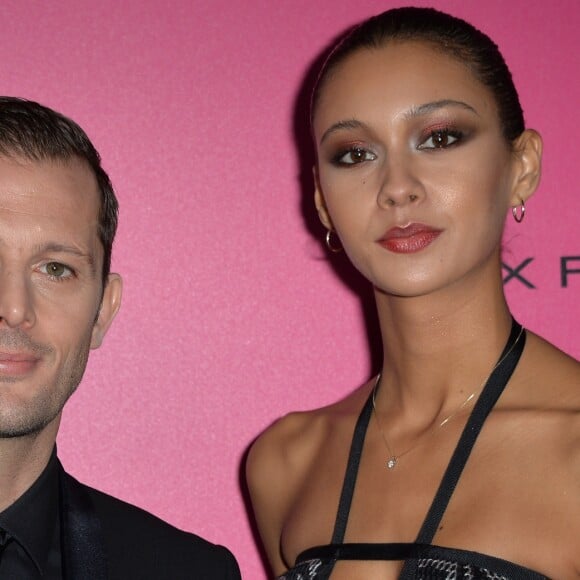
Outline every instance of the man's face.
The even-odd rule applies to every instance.
[[[103,291],[101,275],[103,251],[98,235],[99,194],[94,176],[88,167],[78,159],[65,162],[37,162],[19,158],[0,157],[0,437],[22,436],[39,432],[59,416],[64,404],[77,387],[84,372],[90,348],[98,348],[119,306],[121,289],[119,276],[111,275]]]

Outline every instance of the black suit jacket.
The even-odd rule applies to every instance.
[[[67,474],[59,464],[61,527],[61,547],[64,578],[70,580],[240,580],[240,573],[235,559],[226,548],[212,544],[193,534],[179,530],[147,512],[82,484]]]

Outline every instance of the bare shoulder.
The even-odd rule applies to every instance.
[[[529,393],[533,412],[524,414],[530,418],[525,427],[530,433],[530,442],[536,450],[543,469],[538,475],[538,500],[551,505],[554,517],[559,523],[559,527],[566,531],[560,541],[564,554],[568,554],[576,569],[580,571],[580,554],[577,548],[577,539],[580,535],[580,362],[531,332],[525,353],[524,380],[523,389]],[[559,533],[555,528],[551,533],[553,538]]]
[[[282,488],[286,488],[292,480],[297,478],[315,449],[324,429],[324,413],[320,410],[302,412],[293,412],[279,419],[258,437],[253,444],[248,455],[246,470],[250,489],[259,489],[267,479],[266,487],[274,492],[273,484],[278,480]]]
[[[281,538],[285,522],[299,493],[302,483],[307,477],[308,469],[325,437],[325,432],[328,428],[327,412],[322,409],[312,411],[290,413],[277,421],[256,439],[249,451],[246,466],[246,475],[253,511],[262,541],[273,572],[278,575],[287,569],[281,550]]]
[[[348,416],[351,406],[354,410],[360,398],[359,390],[345,399],[331,405],[314,410],[290,413],[275,422],[256,439],[249,452],[246,466],[246,470],[250,491],[267,488],[267,493],[287,498],[292,496],[293,488],[298,487],[329,436],[343,417]]]
[[[280,549],[280,540],[285,523],[319,455],[323,451],[325,444],[342,423],[349,421],[351,409],[355,409],[361,398],[360,389],[345,399],[329,406],[309,411],[291,413],[276,421],[258,437],[251,447],[246,461],[246,476],[254,513],[263,543],[273,570],[277,574],[283,572],[287,567],[283,561]]]
[[[580,362],[560,350],[539,336],[530,333],[523,359],[518,392],[518,407],[523,408],[521,428],[530,432],[530,437],[536,437],[533,444],[539,454],[543,454],[545,458],[556,462],[551,470],[559,475],[558,489],[568,490],[567,497],[573,500],[574,506],[570,505],[569,509],[576,510],[578,523],[580,520]]]
[[[572,471],[578,479],[575,484],[580,485],[580,362],[571,357],[537,335],[530,333],[524,354],[519,392],[519,401],[526,401],[523,407],[531,412],[525,414],[534,425],[534,429],[539,432],[545,441],[549,441],[554,453],[559,450],[566,456],[561,456],[562,464]]]

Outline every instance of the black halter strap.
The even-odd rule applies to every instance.
[[[485,420],[503,391],[517,365],[525,345],[525,330],[513,319],[510,335],[494,369],[485,384],[464,429],[433,501],[415,542],[425,544],[430,543],[442,518]],[[360,414],[355,427],[338,508],[332,539],[332,545],[343,543],[361,458],[366,433],[372,412],[372,393],[367,400]],[[406,564],[400,578],[412,578],[410,567]]]
[[[488,378],[469,418],[447,468],[435,497],[416,540],[420,543],[427,543],[431,542],[449,502],[479,434],[487,417],[495,405],[506,386],[516,367],[524,348],[526,336],[521,326],[513,319],[511,332],[506,345],[499,359],[499,363]]]
[[[372,392],[371,395],[367,400],[360,414],[356,424],[351,445],[347,466],[339,503],[331,544],[339,544],[343,543],[356,482],[366,433],[372,412]]]

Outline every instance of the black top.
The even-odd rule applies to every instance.
[[[363,408],[355,428],[331,543],[327,545],[309,548],[298,556],[294,567],[281,576],[279,580],[323,580],[329,578],[337,560],[366,560],[405,561],[400,579],[411,580],[457,580],[477,578],[499,580],[536,580],[547,579],[543,575],[513,563],[491,556],[475,552],[431,545],[432,540],[486,418],[506,386],[519,360],[525,344],[525,330],[514,320],[509,338],[496,366],[484,386],[465,427],[423,524],[414,543],[343,543],[365,437],[372,412],[372,393]]]
[[[82,484],[66,473],[59,463],[60,494],[61,547],[63,576],[67,580],[240,580],[240,573],[235,558],[225,547],[212,544],[194,534],[180,530],[139,508]]]
[[[59,504],[59,484],[58,461],[54,451],[47,465],[39,477],[24,494],[0,514],[0,527],[6,534],[5,547],[0,557],[0,578],[18,578],[52,580],[62,580],[61,568],[59,522],[58,512]]]
[[[40,477],[17,501],[0,514],[0,580],[161,580],[240,580],[240,572],[234,557],[226,548],[212,544],[193,534],[179,530],[147,512],[80,483],[65,472],[57,458],[55,450]]]

